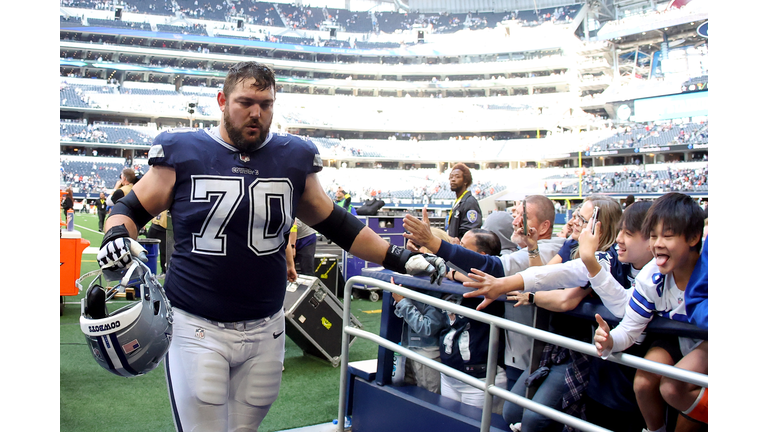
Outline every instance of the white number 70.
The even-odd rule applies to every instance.
[[[257,179],[248,186],[249,194],[249,211],[248,246],[257,255],[266,255],[277,252],[284,246],[283,230],[291,222],[293,189],[291,182],[286,177],[276,179]],[[193,234],[192,252],[210,255],[225,256],[227,249],[227,236],[224,232],[236,209],[244,197],[244,178],[206,175],[193,175],[190,202],[211,202],[212,198],[216,200],[198,233]]]

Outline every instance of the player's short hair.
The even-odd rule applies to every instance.
[[[475,228],[468,231],[475,235],[475,245],[478,253],[484,253],[491,256],[497,256],[501,254],[501,242],[496,234],[488,230],[480,228]]]
[[[135,171],[131,168],[125,168],[122,170],[122,174],[126,181],[127,181],[131,184],[135,184],[138,180]]]
[[[457,170],[457,169],[461,171],[465,182],[467,187],[471,186],[473,184],[473,180],[471,172],[469,168],[463,163],[458,163],[452,167],[450,171]]]
[[[618,227],[631,233],[635,233],[640,232],[642,236],[642,226],[648,211],[652,204],[652,201],[636,201],[627,207],[624,211]]]
[[[698,236],[699,242],[691,249],[700,250],[703,242],[704,212],[694,199],[687,195],[675,192],[670,192],[655,200],[649,209],[642,227],[642,235],[648,239],[652,230],[660,223],[664,232],[670,231],[674,235],[683,235],[687,241],[693,240]]]
[[[226,98],[229,96],[237,84],[242,81],[247,79],[254,78],[255,80],[254,86],[259,90],[263,90],[276,87],[276,83],[274,71],[268,65],[252,61],[244,61],[233,65],[229,70],[224,82],[222,92]]]

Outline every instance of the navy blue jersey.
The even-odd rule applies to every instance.
[[[561,262],[566,262],[570,261],[575,250],[578,249],[578,241],[568,238],[564,243],[560,250],[559,249],[558,254],[561,258]]]
[[[612,277],[627,289],[631,289],[633,280],[631,268],[632,268],[632,264],[628,263],[623,263],[619,261],[616,244],[614,244],[605,252],[598,253],[598,261],[605,259],[609,260]]]
[[[439,349],[441,362],[455,369],[466,373],[477,378],[485,377],[490,335],[490,324],[468,318],[462,315],[455,315],[448,311],[443,311],[446,315],[445,321],[448,326],[442,330],[439,339]],[[482,302],[483,298],[464,298],[458,295],[454,295],[447,300],[469,308],[474,309]],[[482,312],[499,317],[504,317],[505,304],[496,300],[486,307]],[[503,350],[499,350],[499,364],[503,363]]]
[[[149,165],[172,167],[175,171],[176,177],[170,209],[175,249],[171,257],[165,289],[172,306],[211,320],[227,322],[259,319],[276,313],[283,305],[287,278],[286,273],[285,246],[299,200],[304,190],[307,175],[322,170],[322,161],[314,144],[295,136],[271,134],[260,148],[250,153],[244,153],[223,141],[217,128],[204,129],[176,129],[157,136],[149,152]]]

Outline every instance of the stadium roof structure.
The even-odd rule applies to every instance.
[[[660,44],[666,40],[671,46],[703,43],[706,37],[699,34],[698,28],[709,20],[708,3],[704,0],[698,0],[690,1],[683,9],[669,8],[673,3],[677,4],[677,0],[669,2],[668,9],[660,11],[659,10],[632,15],[623,18],[614,16],[619,14],[616,8],[623,5],[626,10],[631,6],[647,5],[647,1],[628,0],[623,2],[603,0],[595,2],[592,9],[597,19],[603,22],[603,18],[607,18],[597,33],[596,41],[609,41],[615,44],[618,50],[634,49],[640,45],[645,45],[655,50],[660,50]],[[606,4],[611,3],[612,8]]]

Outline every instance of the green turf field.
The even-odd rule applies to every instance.
[[[75,432],[134,431],[138,432],[159,431],[174,431],[162,364],[146,375],[134,378],[121,378],[99,367],[87,347],[78,323],[80,311],[79,297],[64,297],[65,305],[60,321],[60,430]],[[330,422],[337,416],[339,390],[339,369],[332,367],[329,363],[303,353],[290,339],[286,339],[285,369],[279,397],[262,424],[259,431],[270,432]],[[380,317],[381,301],[353,300],[351,313],[361,321],[365,330],[378,334]],[[96,215],[75,214],[75,229],[96,248],[101,244],[102,234],[97,232],[98,222]],[[377,344],[364,340],[355,340],[350,349],[350,361],[371,359],[377,356]],[[95,254],[83,254],[81,274],[96,269]],[[116,302],[110,306],[111,310],[121,307],[124,303]],[[84,282],[85,289],[90,280]]]

